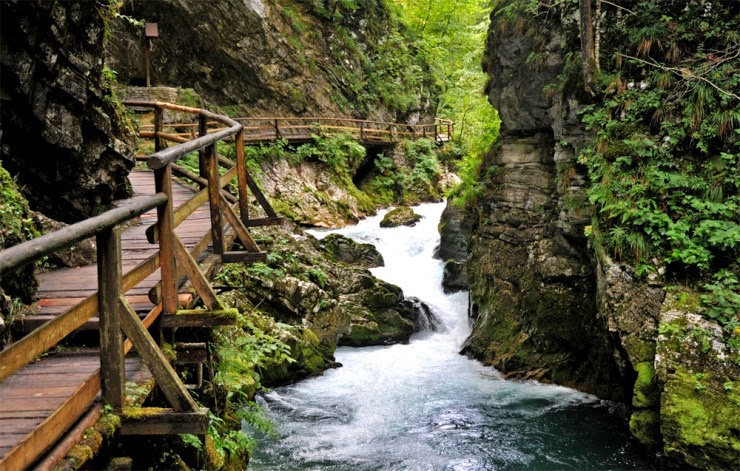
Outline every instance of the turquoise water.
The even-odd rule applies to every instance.
[[[458,354],[461,344],[470,332],[467,317],[467,293],[444,294],[440,287],[442,263],[432,257],[439,238],[436,229],[443,204],[426,204],[414,209],[425,218],[413,228],[379,229],[379,216],[362,221],[359,225],[337,231],[361,241],[374,243],[386,259],[386,266],[372,271],[378,276],[402,287],[406,296],[417,296],[428,304],[446,324],[445,332],[415,334],[409,344],[383,347],[337,349],[336,357],[344,366],[322,376],[277,389],[259,397],[278,427],[278,437],[261,439],[249,469],[264,470],[450,470],[549,469],[631,469],[647,467],[629,440],[620,416],[612,412],[615,406],[571,389],[525,381],[503,380],[497,371]]]

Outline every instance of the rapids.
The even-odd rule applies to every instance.
[[[618,415],[612,413],[614,405],[575,390],[528,381],[503,380],[497,371],[457,353],[470,331],[467,315],[467,292],[448,295],[441,290],[442,262],[433,256],[439,240],[437,226],[444,204],[426,204],[413,208],[424,217],[415,227],[379,228],[383,212],[354,226],[334,231],[363,242],[373,243],[384,256],[386,266],[371,270],[376,276],[402,287],[405,296],[416,296],[429,305],[445,324],[444,332],[417,332],[408,345],[362,348],[338,348],[335,357],[344,367],[328,371],[322,376],[277,389],[258,397],[278,427],[277,437],[262,437],[249,466],[255,470],[483,470],[506,469],[628,469],[645,468]],[[329,232],[311,231],[319,239]]]

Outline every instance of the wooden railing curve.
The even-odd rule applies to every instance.
[[[436,118],[434,123],[412,125],[408,124],[346,118],[322,117],[267,117],[261,118],[241,117],[233,120],[243,125],[245,143],[252,144],[284,139],[293,142],[303,142],[310,141],[314,135],[320,136],[333,133],[347,133],[366,144],[393,144],[403,140],[414,140],[424,138],[432,139],[439,144],[453,139],[454,123],[450,120]],[[187,130],[173,133],[163,133],[160,135],[175,142],[186,138],[194,132],[187,132],[188,127],[194,129],[199,125],[192,123],[170,123],[163,125],[163,129],[174,128]],[[142,126],[142,136],[153,137],[154,133],[150,130],[154,125]]]
[[[175,412],[188,417],[178,429],[160,428],[158,433],[204,433],[208,425],[207,410],[199,408],[147,330],[153,319],[140,320],[123,294],[160,268],[161,303],[152,313],[163,313],[165,318],[177,318],[178,302],[177,279],[185,274],[209,310],[222,310],[221,304],[194,260],[212,242],[214,252],[227,261],[244,261],[263,260],[265,255],[250,236],[247,227],[274,224],[282,222],[247,173],[244,158],[244,132],[241,124],[229,118],[205,110],[157,102],[137,102],[124,103],[130,106],[152,108],[155,114],[155,152],[146,159],[154,172],[156,195],[149,197],[141,197],[126,205],[0,252],[0,276],[91,236],[96,235],[98,255],[98,292],[92,295],[0,352],[0,382],[54,346],[98,313],[100,320],[100,383],[104,402],[121,412],[124,402],[124,356],[134,346]],[[123,275],[119,225],[155,208],[157,212],[157,226],[148,231],[150,242],[159,244],[159,251]],[[172,169],[183,156],[196,151],[200,154],[201,182],[205,188],[174,211],[172,197]],[[163,113],[166,109],[198,115],[200,136],[167,149],[163,136]],[[176,226],[207,201],[211,207],[211,229],[192,250],[188,251],[173,230]],[[22,469],[31,464],[48,444],[38,450],[24,449],[39,446],[23,440],[0,460],[0,468]],[[216,143],[227,139],[235,141],[236,161],[225,175],[219,176]],[[225,252],[223,217],[248,251],[244,252]],[[267,213],[267,218],[249,219],[247,188],[253,191]],[[236,176],[238,192],[235,208],[222,193],[223,187]],[[208,134],[207,121],[214,121],[225,127]],[[84,400],[92,401],[96,392],[90,387]],[[59,436],[48,436],[46,440],[53,443]],[[219,320],[229,319],[220,311]]]

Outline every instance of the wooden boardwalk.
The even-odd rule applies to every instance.
[[[92,404],[100,390],[100,358],[96,350],[77,353],[67,352],[53,353],[27,365],[0,383],[0,470],[12,471],[7,465],[13,455],[48,450]],[[28,331],[57,316],[97,291],[97,265],[55,270],[40,274],[39,311],[24,320],[23,329]],[[156,210],[140,216],[137,225],[131,225],[122,234],[123,274],[157,252],[158,246],[147,241],[145,229],[156,221]],[[159,269],[140,284],[126,293],[126,297],[141,317],[151,314],[144,324],[150,325],[160,312],[148,298],[148,292],[160,280]],[[206,203],[176,229],[186,247],[193,247],[210,229],[209,207]],[[130,177],[135,196],[154,195],[153,172],[146,170],[133,170]],[[126,358],[126,380],[149,378],[149,372],[137,358]],[[195,191],[175,181],[173,187],[173,201],[176,207],[193,197]],[[97,314],[84,325],[82,329],[98,329]],[[187,304],[193,297],[188,294],[180,294],[180,301]]]

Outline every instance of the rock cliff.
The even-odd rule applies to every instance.
[[[124,142],[126,138],[125,126],[104,77],[103,55],[106,19],[111,13],[96,2],[42,2],[4,1],[0,4],[0,34],[1,142],[3,166],[16,178],[33,208],[61,221],[73,222],[99,212],[115,198],[124,196],[129,192],[126,176],[133,165],[133,155]]]
[[[740,411],[735,385],[740,374],[737,349],[729,343],[719,324],[703,317],[699,294],[677,284],[668,286],[658,272],[641,278],[630,264],[612,260],[598,238],[587,238],[591,222],[598,222],[599,214],[592,215],[586,192],[590,180],[576,158],[591,139],[576,113],[594,99],[582,92],[578,6],[564,3],[532,12],[527,2],[509,1],[493,12],[484,63],[490,78],[487,91],[502,120],[501,138],[484,160],[479,174],[485,189],[466,209],[466,221],[471,227],[468,270],[473,331],[463,351],[501,370],[509,377],[530,378],[567,385],[628,404],[630,431],[639,442],[674,465],[718,469],[734,466],[740,453],[740,427],[730,417],[737,417]],[[622,17],[619,12],[604,16],[599,27],[606,38]]]
[[[568,385],[614,399],[625,399],[625,393],[614,357],[605,319],[597,315],[595,272],[583,231],[591,218],[583,200],[584,173],[576,162],[577,149],[585,138],[575,115],[577,104],[570,95],[544,97],[542,88],[556,80],[565,68],[565,53],[577,44],[577,38],[566,24],[574,19],[564,11],[548,16],[544,24],[527,26],[547,31],[543,37],[535,37],[532,29],[514,29],[502,34],[509,26],[509,18],[493,14],[484,65],[491,78],[487,88],[490,100],[499,111],[502,122],[500,140],[483,161],[480,173],[485,179],[485,191],[468,209],[467,218],[472,231],[468,269],[472,314],[476,325],[463,350],[511,376],[531,378]],[[538,63],[524,60],[535,53],[541,54]]]
[[[416,123],[434,118],[434,86],[429,78],[427,65],[407,44],[399,32],[400,27],[381,0],[374,0],[362,3],[285,0],[228,0],[216,2],[199,2],[172,0],[155,2],[135,0],[124,4],[123,12],[135,18],[158,24],[159,38],[152,41],[151,78],[153,84],[192,87],[214,105],[238,105],[251,116],[278,115],[322,115],[349,116]],[[144,29],[121,21],[108,49],[110,67],[118,72],[119,83],[141,85],[146,81]]]

